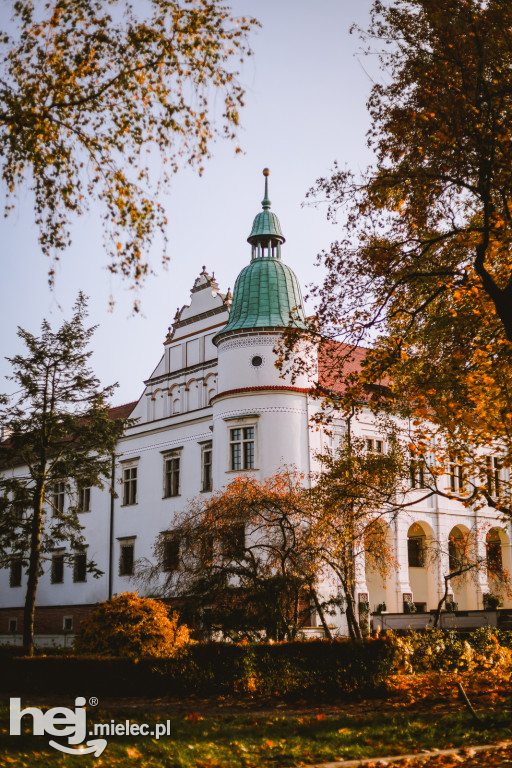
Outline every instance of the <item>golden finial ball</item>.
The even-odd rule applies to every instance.
[[[270,173],[270,172],[268,168],[264,168],[263,171],[263,175],[268,177]]]

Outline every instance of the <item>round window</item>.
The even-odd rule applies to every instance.
[[[262,365],[263,361],[262,357],[257,355],[252,358],[251,363],[254,367],[258,367]]]

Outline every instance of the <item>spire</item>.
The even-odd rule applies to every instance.
[[[252,247],[252,259],[259,258],[281,258],[281,244],[286,241],[282,233],[278,217],[270,210],[271,202],[268,196],[268,177],[270,172],[268,168],[264,168],[263,173],[265,180],[264,198],[262,201],[262,206],[263,210],[256,215],[248,241]]]
[[[268,210],[271,206],[271,202],[268,196],[268,177],[270,173],[269,168],[263,168],[263,174],[265,178],[265,185],[264,198],[262,201],[262,206],[264,210]]]

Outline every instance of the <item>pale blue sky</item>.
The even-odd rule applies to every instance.
[[[295,271],[303,288],[321,278],[319,269],[313,266],[316,254],[336,237],[336,228],[325,221],[325,210],[301,207],[307,191],[316,178],[327,173],[334,160],[357,171],[371,161],[364,136],[370,124],[365,105],[372,84],[366,70],[375,63],[355,56],[360,45],[357,35],[349,35],[351,23],[367,24],[371,0],[233,0],[234,13],[255,15],[264,26],[252,36],[253,55],[245,65],[241,79],[247,90],[240,139],[245,155],[235,155],[232,144],[218,143],[201,179],[188,168],[176,176],[168,197],[163,200],[168,210],[171,261],[166,271],[155,258],[156,275],[149,278],[141,294],[142,314],[134,316],[131,311],[133,295],[126,284],[106,272],[99,215],[94,210],[73,229],[73,243],[57,268],[55,291],[51,292],[47,285],[48,263],[39,251],[29,195],[20,194],[17,208],[7,220],[0,220],[3,261],[0,312],[0,391],[12,391],[12,385],[2,378],[10,369],[4,358],[23,349],[15,334],[18,325],[36,333],[44,316],[57,327],[68,314],[80,288],[90,297],[90,322],[99,326],[94,339],[93,367],[104,384],[120,382],[113,403],[118,404],[139,398],[146,379],[160,358],[164,337],[178,307],[189,302],[189,291],[203,264],[215,274],[222,290],[233,287],[237,274],[249,261],[251,251],[246,241],[263,195],[262,167],[269,166],[272,209],[278,214],[286,240],[282,257]],[[116,305],[113,313],[108,311],[109,294],[115,293]]]

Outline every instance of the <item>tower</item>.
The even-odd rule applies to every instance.
[[[285,241],[278,218],[270,209],[271,205],[268,195],[268,169],[264,169],[265,189],[261,212],[256,215],[248,241],[251,247],[251,262],[242,269],[235,283],[229,321],[212,340],[218,349],[218,389],[213,401],[215,473],[214,487],[223,487],[237,474],[253,470],[260,479],[275,473],[284,464],[309,472],[308,405],[309,380],[303,374],[293,381],[288,377],[282,377],[276,367],[277,347],[284,329],[290,326],[304,329],[306,324],[300,287],[294,271],[281,260],[281,249]],[[297,352],[304,356],[305,346]]]

